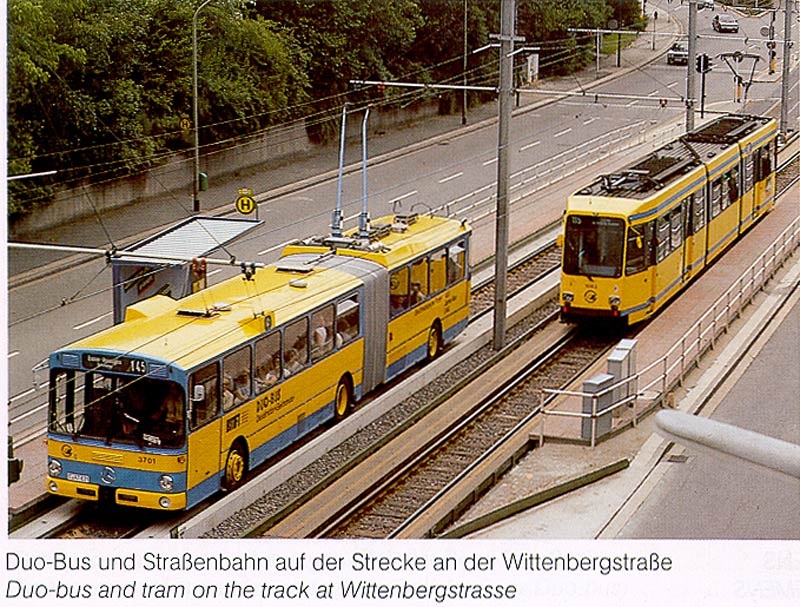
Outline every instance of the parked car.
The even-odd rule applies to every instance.
[[[713,29],[718,32],[730,32],[737,33],[739,30],[739,24],[736,18],[729,14],[718,14],[713,17],[712,23]]]
[[[667,59],[667,64],[680,64],[685,65],[688,61],[688,45],[684,42],[675,42],[667,52],[666,61]]]

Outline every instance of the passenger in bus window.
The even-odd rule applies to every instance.
[[[250,396],[251,391],[249,374],[246,370],[242,370],[236,377],[234,384],[234,394],[235,404],[241,403],[247,400]]]
[[[284,376],[287,377],[293,375],[302,370],[303,366],[299,359],[297,349],[291,348],[286,351],[284,358]]]
[[[418,282],[411,282],[411,293],[410,297],[412,306],[416,305],[424,300],[424,295],[422,291],[422,285]]]
[[[264,391],[277,383],[280,372],[280,363],[278,355],[276,353],[269,361],[257,369],[255,381],[256,388],[259,393]]]
[[[235,400],[234,391],[233,381],[230,375],[226,373],[223,378],[223,406],[224,410],[227,410],[233,406]]]

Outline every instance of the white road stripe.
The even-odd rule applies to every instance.
[[[553,138],[557,138],[566,134],[572,131],[572,128],[570,127],[553,135]]]
[[[438,183],[442,184],[454,179],[455,179],[463,175],[463,172],[459,172],[439,180]]]
[[[73,327],[74,330],[78,330],[82,329],[91,325],[102,321],[112,315],[112,311],[102,315],[98,317],[80,324]]]
[[[534,142],[520,147],[519,151],[521,152],[539,145],[542,141],[536,141]]]

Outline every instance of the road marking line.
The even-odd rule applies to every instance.
[[[10,398],[8,402],[13,402],[20,399],[30,395],[31,394],[37,391],[36,390],[35,388],[30,388],[30,389],[15,396]]]
[[[398,202],[402,201],[404,199],[415,195],[418,194],[418,190],[414,190],[395,198],[391,201],[391,203]]]
[[[519,151],[521,152],[539,145],[542,141],[536,141],[534,142],[520,147]]]
[[[285,247],[291,241],[285,241],[287,242],[282,243],[261,251],[256,254],[258,255],[263,255],[281,248]]]
[[[454,179],[458,178],[464,174],[463,172],[459,172],[439,180],[438,183],[442,184]]]
[[[9,360],[10,359],[14,357],[19,355],[22,352],[18,351],[12,351],[14,352],[10,352],[7,356]]]
[[[489,165],[497,162],[497,157],[493,158],[483,162],[483,166],[487,166]]]
[[[566,134],[572,131],[572,128],[570,127],[553,135],[553,138],[557,138]]]
[[[588,119],[584,121],[583,120],[583,125],[587,125],[599,119],[598,117],[592,117]]]
[[[101,321],[112,315],[112,311],[102,315],[98,317],[80,324],[73,327],[74,330],[79,330]]]

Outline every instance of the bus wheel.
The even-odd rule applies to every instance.
[[[337,420],[343,419],[349,412],[352,404],[352,397],[350,383],[346,377],[342,377],[336,389],[335,402],[335,415]]]
[[[427,346],[427,360],[430,361],[436,358],[440,354],[442,345],[441,328],[437,320],[431,327],[428,335]]]
[[[230,492],[242,485],[247,471],[247,462],[245,452],[240,442],[235,442],[230,449],[226,460],[224,482],[224,488]]]

